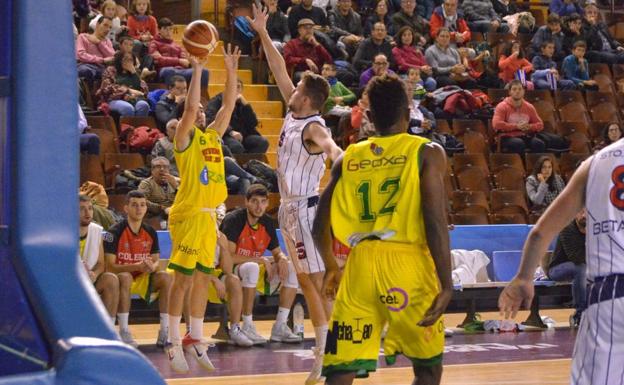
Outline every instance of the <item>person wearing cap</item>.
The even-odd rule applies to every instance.
[[[315,24],[313,20],[305,18],[298,21],[298,37],[290,40],[284,47],[284,57],[286,64],[289,68],[294,68],[295,73],[294,78],[296,83],[301,76],[302,72],[309,70],[318,74],[325,63],[333,63],[332,58],[326,49],[318,42],[314,36],[314,28]]]
[[[234,274],[238,276],[242,282],[243,294],[242,316],[243,324],[241,330],[254,344],[261,344],[266,343],[266,339],[257,333],[253,320],[252,314],[255,296],[257,291],[264,295],[272,295],[279,287],[279,308],[275,323],[272,328],[271,341],[295,343],[303,341],[301,337],[293,333],[286,323],[289,313],[297,292],[298,284],[295,270],[292,264],[282,252],[279,243],[274,222],[266,213],[269,202],[267,188],[261,184],[253,184],[247,190],[244,208],[240,208],[227,214],[222,222],[220,230],[228,239],[229,250],[234,266]],[[271,252],[273,258],[264,256],[266,249]]]
[[[293,6],[288,15],[288,25],[292,39],[298,37],[300,33],[299,28],[301,19],[307,19],[312,20],[318,31],[323,30],[326,32],[328,29],[328,21],[325,12],[322,8],[313,5],[313,0],[302,0],[300,4]]]
[[[188,83],[190,83],[192,72],[186,51],[180,46],[173,41],[173,23],[169,18],[163,17],[158,20],[158,35],[149,43],[149,54],[153,57],[156,69],[159,76],[159,80],[163,83],[168,84],[171,77],[175,75],[180,75],[184,77]],[[201,80],[202,87],[207,87],[208,81],[208,70],[203,69]]]

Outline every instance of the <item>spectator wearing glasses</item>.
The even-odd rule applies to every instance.
[[[169,160],[164,157],[160,156],[152,159],[151,164],[151,176],[141,181],[137,189],[144,194],[147,201],[147,215],[151,217],[158,216],[162,219],[167,218],[175,197],[179,183],[179,179],[174,176],[170,173],[171,169]]]
[[[450,33],[450,45],[454,48],[456,48],[463,45],[471,40],[471,32],[466,21],[461,13],[458,12],[458,0],[444,0],[442,6],[435,8],[431,17],[430,24],[430,29],[431,37],[435,39],[441,27],[445,27],[449,29]]]
[[[378,21],[373,27],[373,30],[370,38],[363,40],[353,58],[353,64],[357,72],[360,72],[371,67],[374,59],[377,55],[382,54],[388,59],[393,60],[392,49],[391,43],[386,39],[387,33],[385,25]],[[390,62],[390,66],[394,66],[394,62]]]
[[[388,73],[393,74],[395,73],[389,69],[389,62],[387,57],[383,54],[379,54],[374,57],[372,67],[363,72],[360,77],[360,81],[359,85],[360,89],[364,89],[371,79],[376,76],[381,76]]]

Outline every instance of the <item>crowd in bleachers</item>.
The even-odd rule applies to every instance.
[[[268,0],[270,38],[282,53],[295,80],[306,70],[321,74],[329,81],[331,92],[323,112],[335,138],[343,147],[375,133],[366,115],[367,96],[361,92],[373,76],[393,72],[405,78],[406,87],[413,96],[409,133],[426,136],[444,146],[450,159],[446,178],[452,221],[457,224],[532,223],[560,191],[580,160],[622,135],[621,120],[624,114],[624,22],[601,11],[594,3],[583,4],[579,0],[551,1],[548,10],[519,2],[499,0],[384,0],[286,1]],[[153,15],[149,0],[131,0],[127,9],[114,1],[75,1],[76,54],[82,110],[87,116],[81,123],[82,179],[101,184],[112,196],[140,186],[141,180],[155,177],[149,161],[162,156],[168,163],[167,181],[177,176],[171,141],[176,120],[181,114],[190,73],[188,55],[174,37],[174,22],[163,15]],[[241,80],[236,108],[224,142],[229,194],[242,194],[249,185],[260,180],[271,186],[271,171],[243,168],[249,159],[262,160],[274,167],[276,132],[265,133],[251,104],[243,95],[245,86]],[[249,47],[254,59],[264,60],[245,18],[232,16],[229,36],[242,47]],[[220,105],[222,94],[212,94],[203,102],[208,123]],[[512,202],[504,202],[500,211],[494,198],[502,191],[519,193],[518,207]],[[165,208],[151,211],[159,223],[167,218]],[[202,84],[207,90],[211,73],[207,68],[202,75]],[[234,6],[246,9],[252,5],[242,2]],[[470,199],[484,203],[477,209]]]

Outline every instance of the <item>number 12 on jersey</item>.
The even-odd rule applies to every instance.
[[[356,194],[359,198],[361,205],[361,209],[359,217],[361,222],[366,222],[375,220],[377,216],[387,215],[392,213],[396,206],[396,195],[400,187],[400,177],[385,178],[378,186],[377,191],[371,191],[372,182],[369,180],[365,180],[361,181],[356,190]],[[373,211],[371,206],[378,203],[380,201],[385,201],[377,213]]]

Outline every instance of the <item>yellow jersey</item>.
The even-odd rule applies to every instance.
[[[348,147],[344,154],[342,164],[342,175],[335,188],[331,204],[331,224],[335,237],[343,243],[353,247],[366,238],[374,237],[378,239],[411,244],[426,245],[426,240],[421,205],[420,178],[420,149],[430,140],[420,137],[407,134],[397,134],[392,136],[374,137]]]
[[[220,136],[215,130],[208,128],[203,133],[199,128],[194,127],[191,141],[188,147],[182,151],[174,150],[174,154],[179,171],[181,181],[169,217],[170,222],[176,222],[184,220],[202,209],[214,209],[227,198],[227,190],[225,178],[224,162]]]

